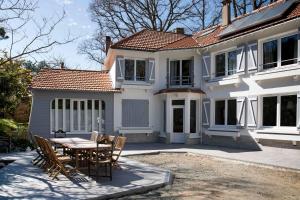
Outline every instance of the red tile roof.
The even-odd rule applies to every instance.
[[[112,88],[112,83],[108,71],[92,71],[82,70],[60,69],[43,69],[34,77],[32,83],[31,88],[34,89],[58,90],[72,90],[81,91],[114,92],[118,92],[119,90]]]
[[[120,41],[112,45],[111,48],[122,49],[142,50],[151,51],[156,51],[163,47],[164,47],[170,44],[186,37],[188,36],[181,34],[169,32],[163,32],[145,29]]]
[[[118,42],[112,46],[112,48],[119,49],[126,49],[148,51],[171,50],[177,49],[192,48],[203,47],[207,46],[236,37],[242,35],[281,23],[292,19],[300,17],[300,5],[299,1],[291,7],[282,17],[275,20],[260,24],[255,26],[236,33],[232,35],[221,38],[219,35],[226,27],[219,25],[197,32],[193,36],[167,32],[161,32],[150,30],[143,30],[133,35]],[[233,20],[233,21],[241,19],[245,17],[265,10],[279,5],[287,1],[285,0],[278,0],[278,1],[247,14],[240,16]]]

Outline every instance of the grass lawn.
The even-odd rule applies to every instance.
[[[156,155],[151,155],[131,156],[128,158],[155,165],[159,167],[171,170],[175,176],[173,185],[143,194],[126,197],[122,199],[205,199],[230,200],[234,199],[238,200],[245,199],[265,200],[269,199],[276,200],[285,200],[283,199],[294,200],[300,200],[300,173],[285,171],[250,165],[228,160],[199,155],[174,153],[164,153]]]

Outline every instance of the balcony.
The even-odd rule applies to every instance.
[[[191,76],[171,76],[170,79],[170,86],[173,87],[189,86],[192,86],[193,85],[192,81]]]

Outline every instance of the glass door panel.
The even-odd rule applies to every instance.
[[[184,115],[183,117],[184,113],[183,114],[184,110],[183,108],[173,108],[173,132],[176,133],[183,133],[183,123]]]

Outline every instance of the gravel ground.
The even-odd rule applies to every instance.
[[[155,165],[159,167],[171,170],[175,176],[173,185],[143,194],[120,198],[123,199],[190,199],[237,200],[247,199],[256,200],[300,200],[300,173],[276,170],[263,167],[259,167],[222,159],[199,155],[174,153],[164,153],[156,155],[151,155],[131,156],[128,158]]]

